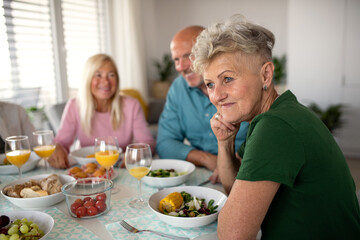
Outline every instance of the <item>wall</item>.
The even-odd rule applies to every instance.
[[[353,84],[346,84],[347,66],[351,64],[359,64],[358,58],[350,58],[347,54],[355,51],[354,55],[360,56],[359,45],[352,43],[354,48],[347,46],[351,39],[359,39],[359,30],[355,31],[347,26],[359,25],[358,18],[348,17],[351,12],[356,13],[360,12],[358,0],[320,0],[316,1],[308,0],[275,0],[271,1],[259,0],[142,0],[142,6],[148,79],[150,82],[157,78],[153,62],[155,58],[160,59],[163,54],[169,52],[169,44],[174,33],[185,26],[196,24],[206,26],[237,13],[243,14],[251,21],[269,28],[276,35],[276,42],[273,55],[280,56],[286,53],[288,61],[287,70],[287,80],[288,86],[298,97],[299,101],[307,105],[311,102],[315,102],[324,107],[330,104],[341,103],[347,103],[344,118],[346,122],[345,126],[335,133],[341,148],[347,156],[360,157],[360,129],[359,125],[360,119],[360,80],[347,80]],[[359,76],[360,74],[353,74],[353,76]]]
[[[262,25],[272,30],[276,37],[276,41],[274,51],[274,55],[281,55],[285,53],[287,48],[287,0],[274,0],[270,1],[264,0],[183,0],[143,0],[143,21],[146,45],[147,65],[148,76],[150,81],[157,78],[155,68],[153,65],[153,59],[160,59],[164,53],[170,53],[170,42],[174,34],[179,30],[190,25],[201,25],[206,27],[211,24],[226,18],[236,13],[242,14],[252,22]]]
[[[344,126],[334,134],[345,155],[360,158],[360,79],[359,62],[360,48],[357,41],[350,41],[356,39],[360,39],[359,17],[360,7],[359,1],[355,0],[320,0],[316,1],[308,0],[299,1],[295,0],[289,0],[288,25],[288,79],[288,87],[293,91],[300,101],[306,105],[314,101],[324,108],[331,104],[342,103],[346,105],[344,117]]]

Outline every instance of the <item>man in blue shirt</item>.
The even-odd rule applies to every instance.
[[[191,69],[192,65],[189,57],[196,38],[204,28],[200,26],[189,26],[176,33],[171,42],[170,46],[172,57],[175,63],[175,68],[181,74],[174,81],[168,92],[165,106],[159,121],[156,150],[160,158],[175,159],[184,159],[198,166],[203,166],[215,172],[210,179],[214,184],[218,179],[217,168],[217,157],[218,151],[217,140],[211,129],[210,120],[217,111],[210,101],[208,95],[206,87],[201,76],[195,73]],[[243,122],[236,137],[235,150],[240,147],[246,136],[249,123]],[[189,144],[184,143],[185,138]]]

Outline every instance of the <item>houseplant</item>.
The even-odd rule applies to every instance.
[[[328,106],[326,109],[322,109],[315,103],[311,103],[309,106],[310,109],[315,112],[315,113],[327,127],[331,133],[334,133],[334,130],[341,127],[343,125],[343,121],[341,117],[343,113],[343,109],[344,105],[342,104],[336,104]]]
[[[281,94],[286,90],[286,80],[285,82],[286,74],[286,57],[284,54],[282,57],[278,57],[274,56],[273,59],[273,63],[275,67],[274,71],[273,80],[275,87],[278,93]]]
[[[161,60],[155,60],[154,62],[154,66],[156,67],[158,75],[158,80],[154,81],[152,87],[152,96],[155,98],[161,99],[165,99],[169,88],[171,84],[171,79],[173,76],[175,72],[174,63],[172,59],[170,54],[164,54]]]

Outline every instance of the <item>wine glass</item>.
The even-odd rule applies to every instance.
[[[47,161],[48,159],[54,151],[56,146],[55,147],[54,140],[54,135],[52,130],[40,130],[33,132],[33,136],[36,144],[37,144],[37,146],[33,148],[34,152],[41,158],[44,160],[45,169],[46,171],[48,167],[48,163]]]
[[[106,169],[106,178],[109,179],[109,170],[117,161],[119,157],[119,146],[118,141],[116,137],[106,136],[108,137],[99,137],[95,139],[95,157],[97,161],[100,165]]]
[[[125,164],[127,169],[130,174],[138,180],[138,198],[133,200],[129,203],[130,207],[139,209],[146,206],[146,202],[142,199],[141,183],[141,179],[148,174],[149,171],[151,170],[152,156],[151,150],[149,144],[141,143],[135,143],[127,146],[125,154]]]
[[[12,137],[7,137],[5,140],[5,151],[7,160],[18,168],[19,174],[19,178],[21,178],[22,174],[21,168],[28,160],[30,156],[31,152],[28,136],[10,136]]]

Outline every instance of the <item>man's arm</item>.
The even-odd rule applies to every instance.
[[[213,171],[216,169],[217,163],[217,156],[213,154],[199,150],[194,149],[192,150],[191,150],[187,156],[186,160],[193,163],[197,166],[201,166],[205,167],[210,170]]]

